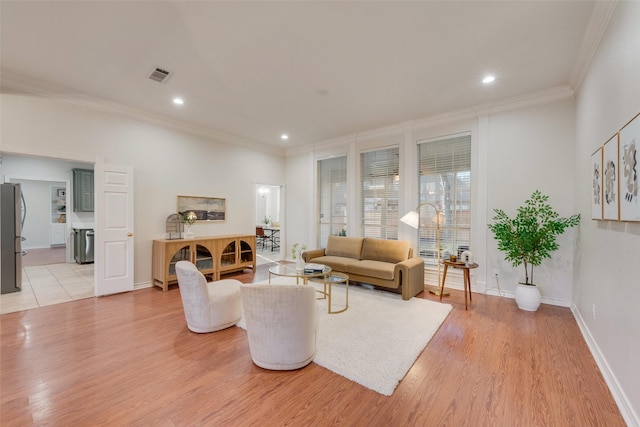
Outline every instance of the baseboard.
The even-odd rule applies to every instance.
[[[564,307],[570,308],[571,306],[571,302],[569,301],[553,298],[542,296],[541,299],[541,303],[547,304]]]
[[[568,308],[571,307],[571,302],[560,299],[549,297],[541,296],[541,303],[557,306],[566,307]],[[490,295],[497,296],[514,299],[515,295],[513,292],[505,291],[498,288],[491,288],[486,290],[485,294]]]
[[[629,400],[621,387],[609,365],[590,332],[588,327],[574,303],[570,305],[571,310],[582,334],[599,368],[620,411],[623,418],[628,426],[640,427],[640,418],[633,408]]]
[[[485,294],[494,296],[498,296],[513,299],[515,298],[515,295],[511,292],[505,291],[501,289],[497,288],[490,288],[485,291]]]
[[[151,281],[147,281],[149,282],[135,283],[134,286],[134,291],[137,290],[148,288],[152,287],[153,285]]]

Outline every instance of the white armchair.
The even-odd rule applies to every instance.
[[[315,300],[315,290],[314,286],[292,285],[266,285],[242,284],[241,289],[242,301],[250,350],[253,362],[264,369],[277,370],[292,370],[302,368],[312,361],[316,352],[316,335],[319,316],[318,306]]]
[[[176,272],[178,279],[179,288],[188,328],[192,331],[198,333],[206,333],[220,330],[235,325],[241,317],[241,305],[240,288],[241,282],[233,279],[227,279],[207,283],[205,278],[195,265],[187,261],[178,261],[176,265]]]

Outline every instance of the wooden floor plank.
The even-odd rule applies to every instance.
[[[164,292],[155,287],[129,293],[77,301],[0,316],[0,425],[248,425],[339,425],[354,426],[477,425],[481,426],[592,425],[621,426],[625,425],[569,309],[544,305],[535,314],[518,310],[513,300],[476,294],[468,311],[464,310],[463,294],[454,290],[448,300],[455,307],[391,397],[382,396],[313,363],[302,370],[287,372],[266,371],[251,362],[245,330],[235,327],[209,334],[195,334],[187,330],[177,285]],[[248,283],[266,280],[268,265],[229,276]],[[427,293],[417,297],[436,299]]]

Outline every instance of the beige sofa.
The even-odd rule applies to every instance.
[[[368,238],[329,236],[326,248],[307,251],[302,253],[302,258],[307,262],[322,264],[330,266],[332,270],[348,274],[350,280],[370,284],[390,290],[401,293],[404,300],[408,300],[424,290],[424,260],[419,257],[412,257],[412,250],[408,241],[389,240]]]

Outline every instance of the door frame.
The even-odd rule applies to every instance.
[[[287,252],[286,239],[286,187],[284,184],[270,183],[262,181],[253,180],[254,187],[252,195],[253,213],[253,220],[257,219],[257,195],[259,187],[263,186],[272,187],[277,187],[279,192],[279,205],[280,227],[280,257],[285,260]],[[256,224],[253,224],[253,226],[259,225],[260,223]]]
[[[134,230],[135,219],[134,204],[134,171],[133,166],[109,164],[105,164],[103,158],[98,158],[94,168],[94,204],[95,208],[94,217],[94,265],[97,260],[105,260],[109,257],[105,252],[105,241],[111,242],[111,247],[117,247],[114,242],[119,243],[121,248],[124,241],[125,253],[125,270],[129,275],[117,277],[113,276],[108,280],[106,276],[112,271],[109,265],[94,266],[94,296],[102,296],[135,290],[135,278],[134,273],[135,269]],[[122,184],[129,190],[125,193],[118,189],[110,194],[126,194],[128,210],[125,215],[126,229],[120,228],[107,229],[107,223],[109,219],[105,189],[107,185],[117,186]],[[118,178],[126,174],[126,181],[106,183],[105,180],[107,176],[106,171],[110,178],[114,177]],[[112,265],[117,265],[117,259],[115,255]],[[122,252],[111,252],[116,255]],[[121,280],[124,276],[127,280]]]

